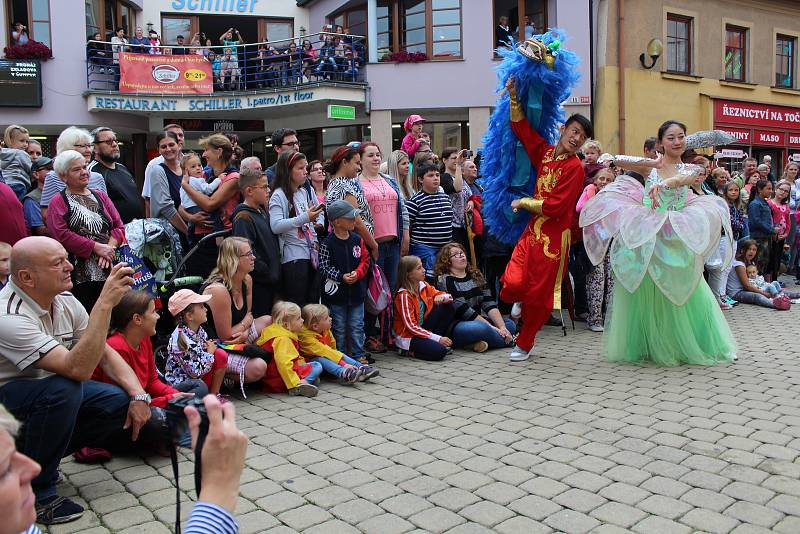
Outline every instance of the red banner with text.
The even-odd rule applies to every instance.
[[[163,55],[137,54],[124,52],[119,54],[120,74],[120,83],[119,90],[123,93],[160,93],[183,94],[204,94],[213,93],[213,81],[211,64],[204,56],[195,54],[183,55]]]
[[[796,108],[738,101],[714,100],[714,125],[751,126],[774,128],[780,130],[800,130],[800,108]]]

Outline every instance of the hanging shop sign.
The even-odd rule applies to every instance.
[[[201,94],[213,92],[213,80],[211,63],[203,56],[194,54],[184,55],[162,55],[140,54],[123,52],[119,54],[120,72],[120,85],[119,89],[121,93]]]
[[[714,100],[714,120],[715,124],[741,125],[782,129],[800,130],[800,108],[737,101],[719,100]]]
[[[781,132],[754,130],[754,145],[762,145],[785,146],[785,134]]]

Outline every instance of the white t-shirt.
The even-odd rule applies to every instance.
[[[738,292],[744,290],[744,287],[740,279],[736,270],[737,267],[745,267],[745,263],[735,259],[732,262],[726,286],[726,294],[733,297]]]

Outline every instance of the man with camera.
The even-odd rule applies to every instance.
[[[120,356],[105,343],[111,311],[132,285],[132,269],[123,263],[113,265],[90,315],[68,291],[72,288],[71,273],[73,268],[62,245],[49,237],[35,236],[21,239],[12,247],[9,283],[0,291],[0,401],[24,426],[18,441],[21,451],[42,465],[41,473],[32,480],[36,501],[37,521],[44,524],[64,523],[79,518],[84,510],[82,506],[56,494],[57,469],[61,458],[85,446],[101,446],[107,437],[121,428],[131,428],[131,439],[136,440],[141,427],[150,417],[149,400],[136,375]],[[119,387],[89,380],[98,365]]]

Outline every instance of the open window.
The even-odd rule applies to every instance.
[[[494,18],[492,22],[494,26],[494,49],[509,42],[509,38],[516,42],[521,42],[533,35],[544,33],[547,29],[547,0],[494,0]]]
[[[51,29],[49,0],[6,0],[5,4],[9,31],[7,38],[9,43],[11,42],[11,31],[13,31],[15,23],[22,23],[25,28],[24,32],[29,38],[40,42],[52,48],[51,39]]]

